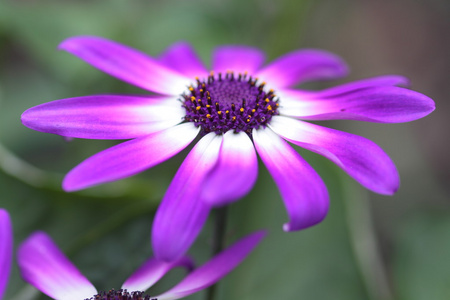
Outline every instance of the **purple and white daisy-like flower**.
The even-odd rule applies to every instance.
[[[0,208],[0,299],[2,299],[8,283],[11,268],[12,256],[13,241],[12,234],[12,227],[10,217],[7,211]]]
[[[199,136],[201,138],[184,161],[171,183],[157,212],[153,227],[153,247],[157,258],[171,261],[181,257],[192,243],[205,222],[211,208],[231,203],[247,194],[257,180],[257,152],[277,184],[289,216],[289,222],[283,226],[286,231],[299,230],[319,223],[328,212],[329,199],[326,187],[320,177],[286,141],[320,154],[333,161],[363,186],[377,193],[391,195],[399,188],[399,175],[392,161],[379,146],[362,137],[309,123],[303,120],[330,120],[343,119],[387,123],[406,122],[422,118],[434,110],[434,103],[429,97],[396,85],[407,85],[408,80],[400,76],[384,76],[363,80],[316,92],[294,89],[295,85],[306,81],[338,78],[347,74],[347,67],[339,57],[326,51],[309,49],[293,51],[263,67],[264,55],[260,50],[245,46],[226,46],[215,48],[210,73],[187,43],[176,43],[157,59],[112,41],[99,37],[71,37],[60,44],[60,49],[66,50],[101,70],[122,80],[158,94],[150,96],[99,95],[58,100],[31,108],[22,114],[22,122],[32,129],[68,137],[95,139],[131,139],[88,158],[68,173],[62,187],[67,191],[73,191],[131,176],[162,162],[178,153]]]
[[[112,299],[135,300],[166,300],[179,299],[202,290],[217,282],[240,264],[259,243],[266,234],[263,230],[249,235],[229,247],[198,268],[193,269],[194,263],[187,255],[172,262],[164,262],[151,257],[143,265],[128,278],[119,290],[111,290],[104,292],[99,292],[70,261],[47,234],[43,232],[36,232],[23,242],[19,248],[17,256],[18,263],[23,279],[53,299],[62,300],[78,300],[89,299],[101,300]],[[144,292],[175,267],[183,267],[191,271],[184,279],[168,291],[158,296],[148,296]]]

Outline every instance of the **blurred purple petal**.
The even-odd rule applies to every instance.
[[[121,179],[134,175],[158,164],[170,158],[182,150],[194,140],[200,130],[191,123],[185,123],[173,127],[166,130],[157,132],[150,135],[138,138],[122,143],[98,153],[84,161],[69,172],[66,176],[63,182],[63,189],[67,191],[75,191],[103,183]]]
[[[4,292],[8,283],[11,267],[12,257],[13,239],[12,226],[10,217],[8,213],[5,209],[0,209],[0,300]]]
[[[67,258],[59,249],[48,235],[42,232],[36,232],[20,245],[17,256],[18,263],[23,279],[50,297],[55,299],[68,300],[77,300],[89,298],[98,293],[95,288]]]
[[[283,228],[286,231],[291,231],[303,229],[314,225],[322,221],[328,212],[329,200],[327,189],[323,181],[310,165],[290,146],[271,130],[268,128],[262,129],[253,130],[253,138],[257,151],[276,183],[279,189],[287,210],[290,220]]]
[[[169,47],[164,53],[160,56],[159,61],[166,66],[181,73],[182,74],[190,78],[201,77],[199,78],[206,77],[209,75],[207,70],[201,61],[198,57],[195,51],[189,43],[185,42],[177,42]]]
[[[183,267],[191,271],[194,267],[194,262],[188,257],[182,257],[182,258],[173,262],[165,262],[152,258],[148,259],[143,265],[128,278],[122,286],[122,289],[126,289],[129,291],[144,291],[155,284],[160,279],[168,272],[174,268],[179,267]]]
[[[326,51],[313,49],[306,49],[291,52],[280,57],[272,62],[261,70],[257,72],[256,77],[263,81],[267,82],[269,88],[279,89],[292,86],[307,81],[315,80],[338,79],[348,74],[348,67],[342,59],[336,55]]]
[[[163,65],[154,59],[136,50],[129,47],[107,39],[90,36],[79,36],[68,38],[59,45],[59,49],[64,50],[78,57],[100,70],[126,82],[157,93],[168,95],[179,95],[185,90],[192,80],[169,68]]]
[[[176,98],[148,97],[113,95],[98,95],[72,98],[53,101],[30,108],[22,114],[22,121],[25,126],[35,130],[68,137],[98,139],[129,139],[163,130],[173,126],[181,122],[185,112]]]
[[[179,299],[187,296],[211,286],[238,266],[262,240],[266,234],[264,231],[259,231],[248,236],[240,240],[222,252],[217,255],[208,262],[198,268],[188,275],[179,283],[174,287],[168,291],[160,295],[155,297],[159,300],[168,300]]]
[[[251,75],[258,70],[261,65],[263,64],[265,56],[263,52],[256,48],[246,46],[234,45],[224,46],[218,47],[214,50],[212,60],[212,70],[215,72],[220,72],[224,73],[228,71],[232,71],[235,73],[242,73],[247,72]]]
[[[207,203],[214,206],[220,206],[228,204],[241,198],[247,194],[251,189],[256,181],[258,170],[258,163],[254,147],[252,142],[246,133],[243,132],[235,133],[231,130],[224,134],[218,163],[211,171],[205,179],[204,187],[203,187],[201,199]]]
[[[156,213],[152,230],[152,241],[155,257],[158,259],[166,261],[173,261],[179,259],[190,247],[199,233],[209,214],[211,207],[199,198],[202,188],[204,187],[205,177],[217,162],[219,154],[222,137],[214,133],[210,133],[201,139],[191,151],[180,167],[170,185]]]
[[[329,120],[342,119],[375,122],[386,123],[394,123],[407,122],[419,119],[429,114],[436,108],[433,100],[426,96],[417,92],[399,87],[387,86],[381,86],[372,88],[349,90],[345,93],[334,95],[327,92],[328,96],[321,98],[322,93],[320,92],[315,95],[309,95],[292,90],[286,90],[282,92],[282,99],[280,107],[280,114],[308,120]]]
[[[289,141],[299,146],[323,155],[335,163],[356,180],[365,187],[377,193],[388,195],[394,194],[397,190],[399,186],[399,176],[396,168],[393,162],[381,148],[371,141],[365,138],[356,135],[327,128],[293,119],[279,116],[275,116],[272,120],[270,127],[277,133]]]
[[[409,79],[403,76],[397,75],[384,75],[375,77],[363,79],[347,83],[337,86],[318,91],[311,91],[311,96],[315,96],[317,98],[329,97],[350,92],[353,92],[362,89],[384,86],[398,86],[409,87],[410,83]]]

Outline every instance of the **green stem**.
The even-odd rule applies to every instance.
[[[220,252],[224,249],[225,243],[226,222],[228,209],[227,210],[227,206],[225,206],[215,210],[215,219],[213,236],[212,249],[212,256],[213,256]],[[213,300],[215,299],[217,283],[216,285],[211,286],[207,291],[206,300]]]
[[[354,183],[348,179],[344,179],[344,189],[345,207],[350,235],[350,240],[359,270],[361,274],[370,300],[393,300],[393,295],[388,282],[387,272],[381,256],[380,249],[373,224],[370,206],[367,192],[360,189],[354,188]]]
[[[31,186],[38,188],[48,188],[54,190],[60,190],[60,184],[62,177],[60,175],[43,171],[29,164],[18,157],[10,151],[0,143],[0,168],[4,173],[17,179]]]

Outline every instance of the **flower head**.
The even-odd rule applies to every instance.
[[[204,289],[215,283],[239,265],[264,237],[265,233],[261,231],[247,236],[217,255],[205,264],[189,273],[183,280],[168,291],[160,295],[151,297],[143,293],[172,269],[178,267],[183,267],[191,271],[193,267],[193,261],[188,257],[183,257],[172,262],[164,262],[151,257],[143,265],[128,278],[119,290],[111,290],[104,292],[99,292],[66,257],[47,234],[40,232],[36,232],[20,245],[18,252],[18,263],[23,279],[53,299],[64,300],[78,300],[89,299],[104,300],[108,299],[139,300],[164,300],[179,299]]]
[[[12,236],[12,227],[10,218],[8,213],[5,209],[0,209],[0,298],[1,300],[6,288],[8,283],[10,271],[11,270],[12,254],[13,241]]]
[[[158,94],[158,96],[134,96],[104,95],[73,98],[54,101],[31,108],[22,115],[23,124],[33,129],[69,137],[96,139],[132,139],[90,157],[68,173],[63,182],[63,189],[72,191],[128,177],[151,167],[175,155],[200,135],[200,139],[185,160],[172,181],[157,212],[153,227],[153,246],[157,257],[169,261],[179,258],[189,247],[201,229],[212,207],[224,205],[236,200],[248,193],[255,183],[258,171],[256,151],[277,183],[288,213],[290,221],[283,226],[286,231],[300,230],[318,223],[324,218],[328,210],[328,192],[321,178],[286,141],[320,154],[330,159],[366,188],[381,194],[391,195],[399,188],[399,176],[393,162],[379,146],[362,137],[309,123],[302,120],[329,120],[344,119],[385,123],[405,122],[422,118],[434,110],[434,102],[428,97],[396,85],[407,85],[408,81],[400,76],[384,76],[363,80],[316,92],[293,89],[294,85],[307,81],[338,78],[347,74],[347,67],[339,57],[325,51],[312,49],[293,51],[262,67],[265,55],[257,49],[243,46],[226,46],[215,49],[212,60],[212,73],[208,71],[187,43],[176,43],[157,60],[120,44],[97,37],[72,37],[63,42],[59,47],[77,56],[99,69],[122,80]]]

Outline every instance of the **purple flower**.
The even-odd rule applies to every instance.
[[[10,218],[8,212],[5,210],[0,208],[0,298],[1,300],[6,288],[9,279],[10,269],[11,271],[12,253],[13,242],[12,235],[12,227]]]
[[[318,223],[327,215],[329,202],[327,189],[319,176],[308,164],[286,141],[318,153],[330,159],[366,188],[381,194],[391,195],[399,188],[399,176],[393,162],[379,146],[362,137],[302,121],[344,119],[386,123],[405,122],[422,118],[434,110],[434,102],[422,94],[397,86],[409,83],[404,77],[391,75],[362,80],[317,92],[292,89],[296,85],[305,81],[338,78],[347,74],[347,67],[339,57],[321,50],[300,50],[289,53],[263,67],[264,55],[259,49],[243,46],[225,46],[214,49],[210,74],[187,43],[178,43],[172,46],[157,60],[120,44],[98,37],[73,37],[64,41],[59,48],[74,54],[102,71],[142,88],[160,94],[156,96],[131,96],[109,95],[90,96],[58,100],[37,106],[26,111],[22,116],[23,123],[32,129],[68,137],[98,139],[132,139],[90,157],[68,173],[62,187],[69,192],[127,177],[147,169],[173,156],[187,146],[199,135],[200,139],[184,161],[169,187],[157,212],[153,227],[153,245],[156,257],[169,261],[179,258],[190,246],[202,227],[212,207],[225,205],[246,195],[255,183],[258,171],[256,151],[265,164],[278,186],[289,215],[289,222],[283,226],[286,231],[300,230]]]
[[[36,232],[20,245],[17,256],[18,263],[23,279],[50,297],[58,300],[105,299],[117,299],[111,295],[122,295],[124,300],[138,299],[147,300],[154,299],[165,300],[182,298],[211,286],[239,265],[264,237],[265,232],[260,231],[247,236],[217,255],[205,264],[189,273],[181,282],[168,291],[160,295],[152,297],[143,295],[143,292],[153,285],[168,272],[175,267],[183,267],[189,270],[193,269],[193,261],[188,257],[183,257],[172,262],[164,262],[153,258],[149,259],[125,281],[120,290],[112,290],[108,292],[98,292],[95,288],[68,259],[61,251],[48,235],[43,232]],[[142,297],[133,299],[133,295]],[[112,298],[107,298],[108,294]]]

